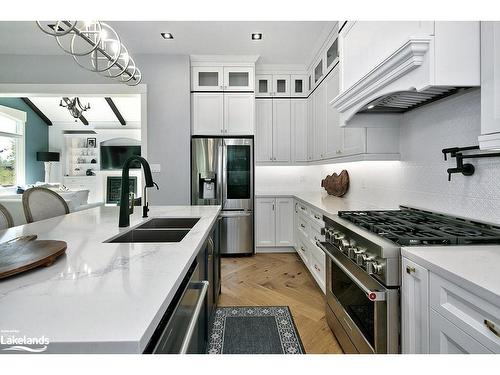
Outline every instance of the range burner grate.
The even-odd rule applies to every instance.
[[[472,221],[465,220],[435,213],[405,207],[400,210],[368,211],[340,211],[338,216],[402,246],[423,245],[460,245],[483,244],[500,244],[500,227]]]

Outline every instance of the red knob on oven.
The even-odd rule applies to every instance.
[[[372,299],[372,301],[376,300],[377,296],[375,292],[370,292],[368,296],[371,301]]]

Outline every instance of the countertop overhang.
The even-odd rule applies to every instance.
[[[41,268],[0,281],[0,334],[6,336],[38,338],[43,336],[48,339],[47,353],[142,353],[194,259],[203,245],[219,214],[220,206],[150,206],[150,217],[201,217],[198,222],[180,243],[103,243],[109,239],[145,221],[138,209],[131,217],[131,227],[118,229],[118,207],[101,207],[91,209],[16,227],[0,232],[0,243],[16,237],[29,234],[37,234],[39,239],[54,239],[67,241],[67,252],[50,267]]]

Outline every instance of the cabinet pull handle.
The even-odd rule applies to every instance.
[[[494,323],[486,319],[484,319],[484,323],[488,329],[498,337],[500,337],[500,332],[496,327]]]
[[[301,206],[300,205],[301,210],[305,211],[305,207]]]
[[[300,249],[304,252],[306,252],[306,250],[304,249],[305,248],[301,246]]]
[[[275,209],[275,205],[276,204],[272,203],[272,208],[273,212]]]
[[[313,216],[318,220],[322,220],[320,219],[322,218],[316,215]]]
[[[413,267],[407,266],[406,268],[406,272],[409,274],[416,272],[416,269]]]
[[[305,225],[301,224],[299,225],[304,229],[305,229]]]

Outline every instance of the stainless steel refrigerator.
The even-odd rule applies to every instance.
[[[191,147],[191,167],[192,171],[191,178],[191,205],[222,205],[221,220],[220,243],[221,255],[250,255],[254,253],[254,173],[253,150],[253,138],[193,137]]]

